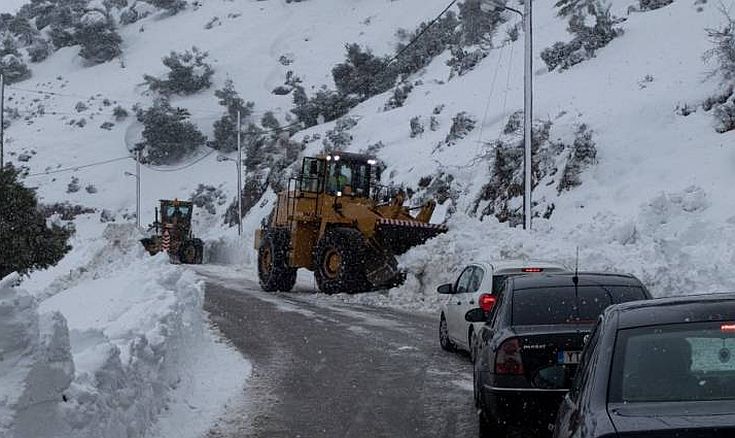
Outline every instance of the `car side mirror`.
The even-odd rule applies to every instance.
[[[470,310],[465,314],[465,319],[467,322],[478,323],[487,321],[487,313],[483,309],[479,308],[474,309]]]
[[[443,284],[437,288],[437,292],[440,294],[453,294],[454,292],[454,288],[452,284]]]

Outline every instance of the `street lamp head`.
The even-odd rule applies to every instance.
[[[137,177],[137,175],[127,171],[125,171],[124,174],[126,176]]]
[[[230,161],[234,161],[234,160],[226,156],[222,155],[218,155],[217,157],[217,161],[219,162]]]

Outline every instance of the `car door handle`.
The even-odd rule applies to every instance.
[[[472,305],[475,304],[474,300],[470,300],[472,301],[468,301],[470,302],[468,303]]]

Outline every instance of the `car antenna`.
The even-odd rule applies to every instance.
[[[579,246],[577,246],[576,249],[575,271],[573,278],[573,282],[577,287],[579,280],[578,274],[579,260]]]

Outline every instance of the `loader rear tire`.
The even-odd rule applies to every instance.
[[[314,252],[315,278],[319,288],[324,294],[333,294],[342,292],[349,293],[363,292],[370,289],[370,285],[366,277],[364,260],[367,255],[367,249],[362,235],[358,230],[347,228],[339,228],[328,231],[318,243]]]
[[[290,236],[287,230],[276,230],[268,230],[264,235],[258,253],[258,272],[260,285],[263,290],[267,292],[274,292],[278,291],[287,292],[291,291],[295,284],[298,269],[288,266],[288,255]]]
[[[189,241],[184,241],[181,245],[178,256],[180,263],[187,264],[197,264],[199,252],[196,242],[192,240],[187,240]]]

